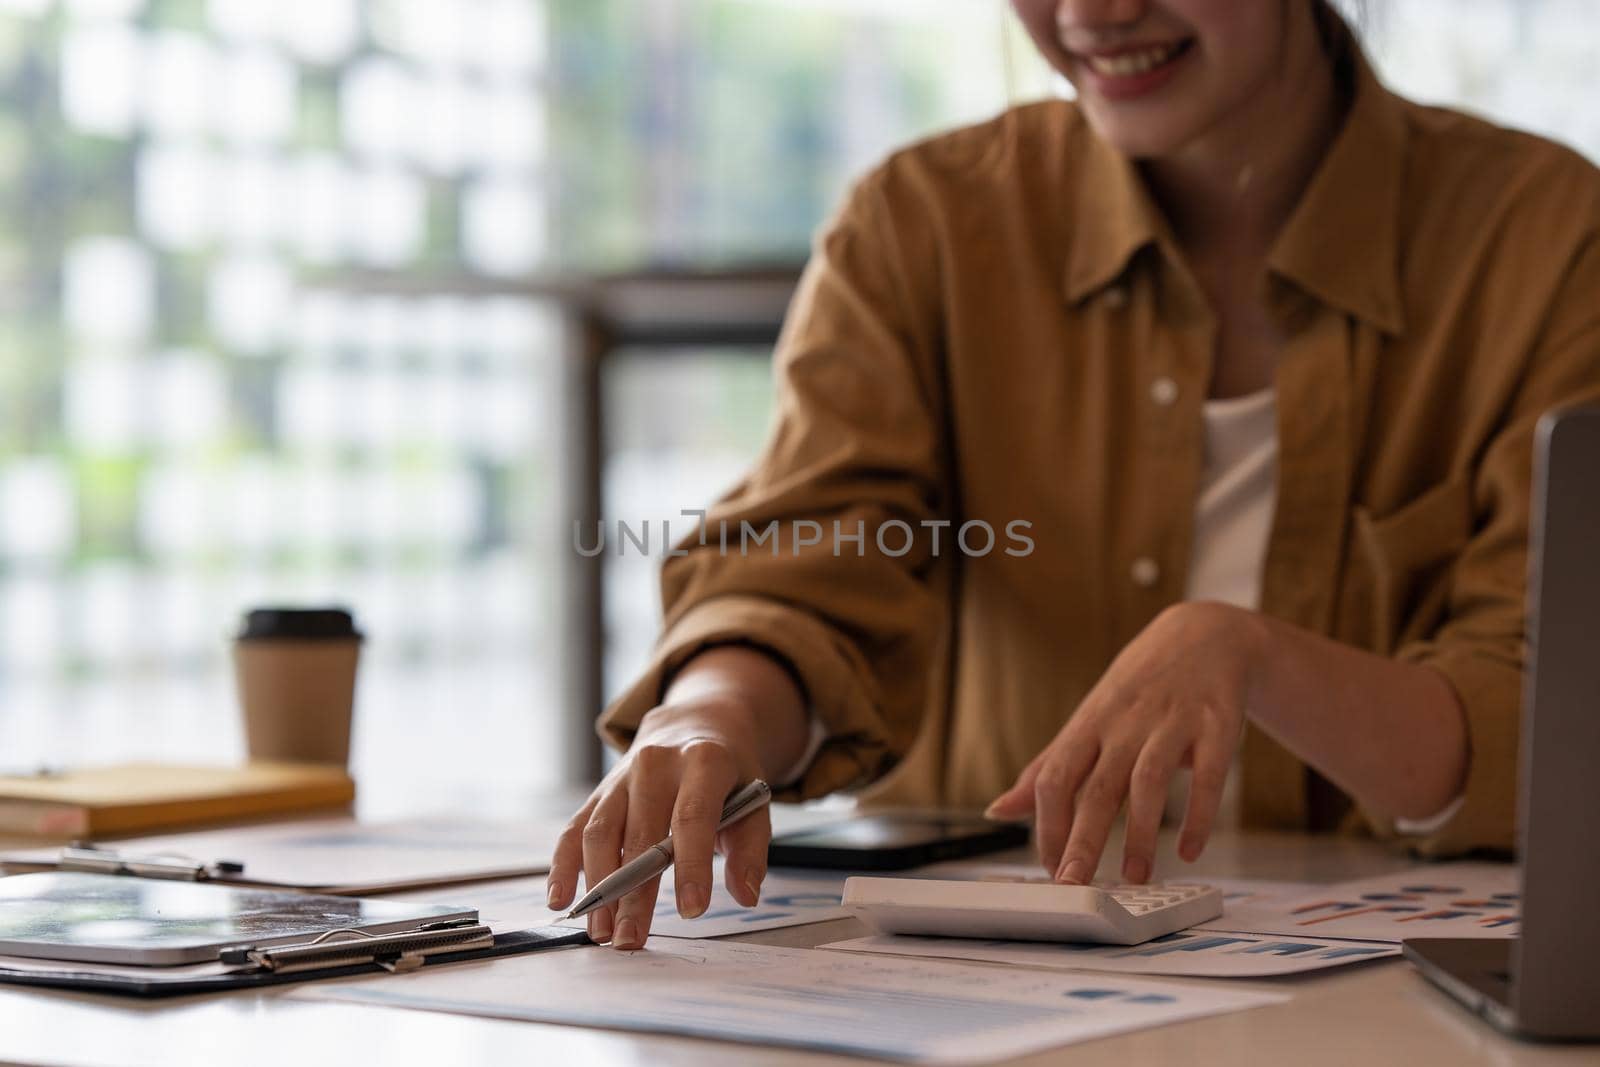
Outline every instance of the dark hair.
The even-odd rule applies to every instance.
[[[1360,36],[1366,25],[1368,12],[1366,0],[1311,0],[1313,8],[1313,17],[1323,49],[1336,63],[1346,59],[1350,44]]]

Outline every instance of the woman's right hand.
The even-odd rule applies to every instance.
[[[711,897],[713,853],[725,855],[724,881],[735,900],[748,908],[758,902],[772,826],[765,806],[719,833],[716,828],[727,797],[741,785],[799,757],[807,728],[803,700],[784,668],[764,653],[740,646],[712,649],[696,657],[667,692],[665,702],[644,715],[631,747],[573,817],[557,841],[548,878],[548,904],[553,909],[568,909],[577,893],[579,869],[588,888],[671,833],[674,841],[676,904],[679,915],[690,919],[705,912]],[[658,877],[613,905],[589,913],[589,935],[597,942],[611,941],[617,949],[639,949],[649,934],[659,886]]]

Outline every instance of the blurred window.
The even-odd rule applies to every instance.
[[[368,811],[468,803],[495,810],[559,779],[559,717],[594,709],[557,708],[551,650],[558,568],[571,551],[569,531],[556,529],[558,329],[552,310],[517,294],[530,271],[798,260],[852,178],[896,146],[1058,87],[991,0],[0,0],[0,442],[0,765],[133,758],[230,759],[243,750],[226,659],[226,632],[244,607],[267,602],[348,602],[368,633],[354,756]],[[1381,68],[1398,89],[1549,133],[1600,157],[1600,50],[1589,0],[1373,0],[1366,33]],[[672,519],[727,489],[759,447],[770,406],[766,353],[629,353],[610,376],[606,514],[615,520]],[[656,628],[655,559],[610,564],[608,689],[636,672]],[[413,281],[404,293],[350,284],[366,271]]]

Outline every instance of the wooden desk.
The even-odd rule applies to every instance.
[[[152,1003],[0,987],[0,1062],[118,1066],[206,1062],[234,1067],[444,1063],[744,1066],[752,1063],[793,1065],[855,1062],[836,1057],[739,1045],[350,1005],[303,1003],[285,999],[284,989]],[[1507,1040],[1439,994],[1401,960],[1384,960],[1296,978],[1246,985],[1294,993],[1287,1003],[1052,1050],[1013,1064],[1117,1065],[1155,1063],[1242,1065],[1285,1063],[1300,1067],[1364,1066],[1600,1064],[1600,1052],[1592,1046],[1536,1046]],[[1407,861],[1371,843],[1280,835],[1231,835],[1215,840],[1193,873],[1326,882],[1378,874],[1408,866]],[[745,940],[807,948],[863,933],[854,919],[840,921],[744,936]]]

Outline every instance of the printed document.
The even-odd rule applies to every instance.
[[[1040,968],[1129,974],[1229,978],[1261,978],[1305,972],[1367,960],[1401,955],[1398,945],[1195,931],[1172,933],[1138,946],[1113,946],[1077,943],[1028,942],[891,935],[879,935],[827,944],[824,949],[906,956],[980,961]]]
[[[1282,1002],[1287,996],[1225,987],[1174,984],[1104,975],[1090,976],[714,941],[661,940],[630,954],[597,947],[566,949],[454,967],[427,968],[409,975],[305,985],[291,993],[293,999],[354,1002],[382,1006],[691,1036],[931,1064],[988,1063],[1117,1033]]]
[[[524,876],[546,871],[560,823],[497,823],[467,818],[437,817],[364,824],[346,816],[123,840],[104,846],[131,857],[173,856],[207,864],[222,860],[242,862],[244,870],[226,881],[265,887],[305,890],[336,895],[357,895],[479,879]],[[8,854],[3,861],[20,869],[53,869],[60,847]]]
[[[689,938],[715,937],[795,926],[847,917],[850,913],[840,905],[844,877],[833,873],[770,872],[764,881],[760,901],[753,909],[738,904],[724,887],[720,858],[714,871],[712,897],[705,914],[688,921],[677,915],[672,870],[663,875],[649,936]],[[546,880],[542,877],[410,893],[396,899],[430,902],[443,899],[476,907],[483,921],[496,930],[523,929],[553,924],[582,929],[587,927],[587,918],[560,921],[561,912],[552,912],[546,905]]]
[[[1419,866],[1403,872],[1307,889],[1292,896],[1277,895],[1225,904],[1225,914],[1195,929],[1299,937],[1354,939],[1397,943],[1408,937],[1510,938],[1520,931],[1520,897],[1518,868],[1509,864],[1455,863]]]

